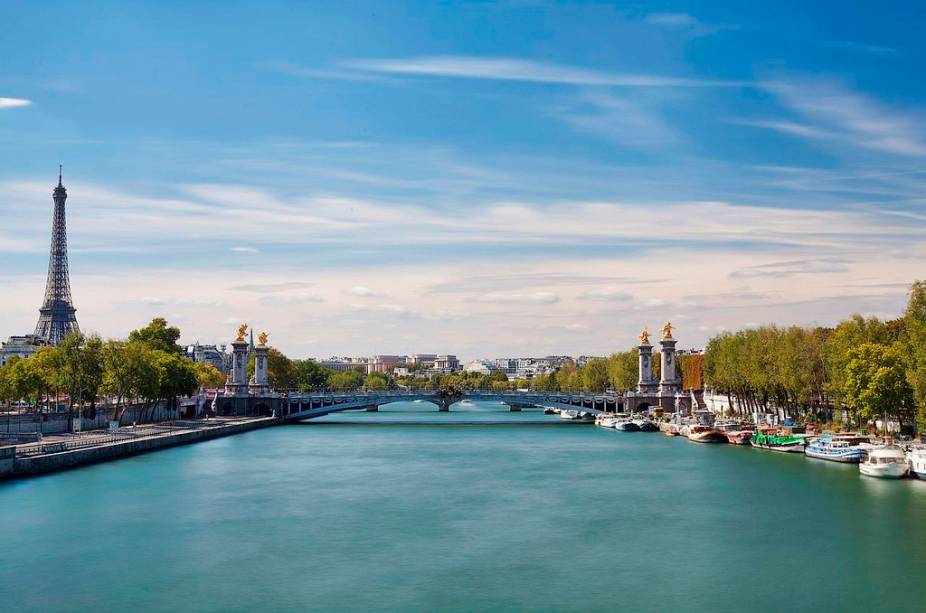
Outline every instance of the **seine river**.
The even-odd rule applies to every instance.
[[[649,433],[624,433],[568,423],[534,410],[511,414],[498,404],[458,406],[444,415],[425,403],[386,406],[382,412],[335,415],[310,424],[274,428],[38,478],[0,483],[0,604],[2,611],[202,611],[335,610],[441,611],[453,610],[718,611],[923,610],[926,604],[926,481],[885,482],[860,478],[855,468],[744,448],[702,445]]]

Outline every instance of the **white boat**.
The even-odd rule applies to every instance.
[[[604,428],[613,429],[617,421],[617,418],[613,416],[607,416],[599,415],[595,421],[595,425],[599,426]]]
[[[856,434],[825,434],[809,442],[804,451],[808,457],[830,461],[846,463],[859,463],[865,458],[865,448],[861,446],[869,441],[869,437]]]
[[[578,411],[574,410],[562,410],[559,415],[560,419],[570,420],[574,420],[578,419]]]
[[[907,475],[909,468],[906,456],[901,448],[893,446],[874,447],[868,451],[866,459],[859,464],[860,474],[873,477],[886,478],[901,478]]]
[[[907,459],[909,468],[911,475],[922,479],[926,479],[926,447],[915,447],[907,453]]]

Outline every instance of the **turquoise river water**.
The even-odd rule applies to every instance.
[[[334,415],[307,424],[278,427],[37,478],[0,483],[0,611],[212,611],[323,610],[450,611],[475,610],[672,611],[787,611],[926,610],[926,481],[883,482],[859,477],[857,468],[733,446],[700,445],[654,433],[624,433],[564,422],[535,410],[511,414],[500,404],[457,405],[443,415],[428,404],[395,404],[378,412]]]

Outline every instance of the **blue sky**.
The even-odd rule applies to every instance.
[[[117,337],[158,313],[181,325],[186,340],[225,341],[239,320],[270,331],[273,342],[293,356],[435,351],[473,357],[531,353],[601,354],[629,347],[641,327],[673,318],[683,345],[698,346],[719,330],[763,323],[829,324],[855,311],[892,318],[903,308],[906,284],[923,274],[926,177],[924,111],[924,8],[914,3],[749,3],[675,2],[600,3],[496,2],[179,3],[5,1],[0,8],[0,191],[0,336],[31,331],[42,296],[56,164],[65,165],[73,294],[82,328]]]

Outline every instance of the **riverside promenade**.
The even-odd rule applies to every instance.
[[[281,420],[271,417],[239,417],[235,418],[217,418],[163,422],[135,427],[121,427],[116,432],[97,430],[76,434],[60,434],[47,437],[40,442],[0,446],[0,479],[6,479],[55,472],[89,464],[121,458],[165,448],[213,439],[279,424]]]

